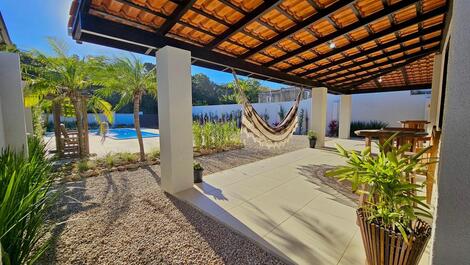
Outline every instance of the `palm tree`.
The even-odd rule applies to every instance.
[[[36,69],[35,77],[32,77],[25,92],[25,105],[29,106],[40,103],[45,100],[51,100],[54,106],[59,108],[59,113],[61,104],[71,104],[73,108],[79,139],[79,150],[80,156],[85,156],[88,152],[88,146],[85,146],[87,137],[84,127],[88,122],[86,113],[89,106],[94,110],[99,110],[103,112],[110,122],[112,122],[112,117],[111,104],[94,94],[92,90],[100,85],[94,77],[99,75],[104,68],[105,57],[89,57],[81,58],[75,55],[68,55],[68,50],[66,46],[54,39],[48,39],[55,56],[51,57],[37,51],[34,52],[34,58],[41,66]]]
[[[138,58],[131,53],[131,58],[115,58],[112,63],[105,79],[104,83],[105,89],[101,91],[103,95],[109,96],[113,93],[119,93],[121,97],[119,102],[114,109],[118,110],[124,106],[132,102],[133,104],[134,125],[138,139],[140,154],[140,160],[145,161],[145,154],[140,124],[139,113],[143,94],[149,94],[156,98],[157,96],[157,87],[155,67],[149,65],[144,63]]]

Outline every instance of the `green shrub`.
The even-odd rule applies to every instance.
[[[155,160],[160,157],[160,150],[155,148],[156,149],[152,149],[148,154],[148,156],[151,160]]]
[[[376,129],[380,129],[384,128],[388,126],[388,123],[381,121],[373,120],[369,120],[371,121],[353,121],[351,122],[350,131],[350,136],[353,137],[357,137],[357,136],[354,132],[357,130]]]
[[[229,122],[221,123],[208,122],[202,125],[196,122],[193,125],[194,146],[196,150],[209,149],[221,149],[241,144],[241,137],[240,130],[234,120]]]
[[[196,170],[203,170],[203,168],[201,164],[197,162],[193,162],[193,169]]]
[[[139,156],[136,154],[131,153],[127,152],[122,152],[124,153],[120,153],[116,154],[116,158],[120,161],[118,162],[134,163],[138,161],[139,160]]]
[[[1,263],[6,264],[19,264],[34,263],[44,252],[48,246],[47,241],[44,242],[40,241],[45,232],[44,225],[45,216],[54,196],[50,191],[52,182],[51,165],[45,155],[44,146],[40,140],[36,138],[28,138],[29,154],[27,159],[22,153],[18,154],[8,149],[2,151],[0,155],[0,196],[1,200],[0,209],[0,243]]]
[[[310,140],[317,139],[317,135],[316,132],[315,132],[311,130],[309,130],[307,134],[308,139]]]
[[[203,140],[202,130],[202,126],[197,122],[194,122],[193,125],[193,135],[195,148],[198,150],[202,148]]]

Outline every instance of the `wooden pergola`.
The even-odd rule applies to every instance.
[[[345,94],[422,89],[430,88],[432,80],[433,54],[440,51],[446,26],[447,11],[449,3],[444,0],[275,0],[82,0],[74,0],[70,12],[69,30],[75,40],[94,43],[149,55],[167,45],[191,51],[192,64],[228,72],[233,67],[242,75],[303,87],[327,87],[330,93]]]

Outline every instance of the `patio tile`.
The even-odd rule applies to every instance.
[[[360,232],[358,228],[344,253],[338,265],[364,264],[365,264],[366,260],[365,253]]]
[[[250,177],[238,171],[230,170],[225,170],[227,171],[223,171],[211,174],[203,177],[203,182],[206,184],[195,184],[204,190],[206,191],[210,191],[210,186],[216,187],[218,188],[235,183],[245,178]]]
[[[271,231],[278,223],[270,219],[265,216],[257,209],[244,204],[242,205],[231,209],[223,213],[216,218],[230,226],[231,226],[251,238],[256,240],[257,237],[261,237],[265,235]]]
[[[274,188],[288,181],[286,180],[280,180],[264,177],[260,175],[257,175],[244,179],[236,184],[239,184],[248,187],[253,187],[264,193],[265,192]]]
[[[316,211],[320,211],[345,220],[352,223],[356,223],[356,212],[355,214],[356,209],[353,201],[350,200],[350,199],[333,196],[321,192],[321,194],[305,206],[305,211],[311,210],[312,213],[315,213]]]
[[[195,188],[192,188],[176,194],[177,197],[194,205],[205,212],[206,212],[213,216],[217,216],[222,214],[226,212],[226,210],[233,208],[243,203],[243,201],[236,198],[225,193],[218,189],[212,191],[208,193],[204,193],[200,191]]]
[[[351,224],[347,221],[320,211],[314,214],[309,211],[304,211],[304,208],[270,232],[265,238],[269,242],[298,264],[337,264],[340,260],[350,241],[357,229],[355,223]]]

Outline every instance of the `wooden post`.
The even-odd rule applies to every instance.
[[[52,104],[53,123],[56,146],[56,150],[59,156],[59,157],[63,157],[64,153],[63,151],[64,151],[62,144],[61,138],[60,125],[61,119],[60,121],[61,111],[61,103],[58,101],[54,100]]]

